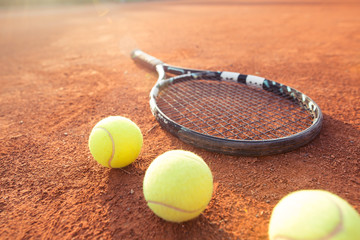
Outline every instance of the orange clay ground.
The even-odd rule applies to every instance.
[[[268,239],[267,232],[271,211],[278,201],[288,193],[301,189],[325,189],[341,196],[359,211],[360,203],[360,1],[295,1],[287,0],[273,1],[265,0],[189,1],[156,1],[140,3],[96,4],[75,6],[0,8],[0,188],[0,239]],[[138,47],[171,64],[195,68],[233,71],[262,76],[291,86],[303,92],[317,102],[324,114],[324,125],[320,136],[308,145],[289,153],[264,157],[236,157],[208,152],[185,144],[160,128],[149,109],[148,96],[157,76],[146,69],[134,64],[129,56],[131,49]],[[147,206],[142,191],[142,183],[145,171],[155,157],[171,149],[190,150],[203,157],[212,170],[214,178],[213,198],[204,213],[194,220],[180,224],[169,223],[155,216]],[[123,169],[106,169],[93,160],[87,145],[89,133],[98,120],[111,115],[120,115],[130,118],[141,128],[144,136],[144,146],[138,159],[131,165]]]

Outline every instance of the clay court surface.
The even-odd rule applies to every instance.
[[[340,195],[360,212],[360,1],[234,1],[184,1],[180,0],[109,4],[97,3],[77,6],[1,8],[0,13],[0,221],[0,239],[267,239],[267,230],[272,209],[281,198],[293,191],[303,189],[324,189]],[[311,97],[320,107],[324,115],[324,124],[320,135],[309,145],[288,153],[263,157],[236,157],[209,152],[187,145],[160,128],[149,109],[149,92],[156,80],[156,74],[133,63],[129,55],[132,48],[140,48],[171,64],[202,69],[225,70],[257,75],[289,85]],[[142,182],[146,169],[155,157],[171,149],[190,150],[203,157],[211,169],[214,177],[213,198],[204,213],[194,220],[180,224],[169,223],[155,216],[147,206],[142,191]],[[111,115],[120,115],[130,118],[140,127],[144,136],[144,145],[139,157],[133,164],[123,169],[107,169],[93,160],[87,145],[89,133],[98,120]]]

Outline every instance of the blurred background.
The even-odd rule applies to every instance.
[[[144,1],[142,0],[0,0],[0,7],[7,6],[21,6],[42,5],[54,5],[73,4],[84,4],[89,3],[110,2],[135,2]]]

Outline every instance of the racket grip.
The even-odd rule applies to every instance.
[[[136,49],[132,51],[131,56],[133,60],[143,64],[152,69],[156,69],[156,66],[160,64],[164,64],[162,61],[138,49]]]

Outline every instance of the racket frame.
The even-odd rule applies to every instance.
[[[136,48],[132,53],[133,60],[149,68],[157,71],[158,75],[158,80],[150,92],[150,106],[152,113],[163,128],[184,142],[191,145],[211,151],[221,153],[232,155],[253,156],[263,156],[283,153],[297,149],[311,142],[320,132],[322,127],[323,117],[322,113],[318,105],[309,97],[297,90],[277,82],[256,76],[239,74],[240,73],[201,70],[177,67],[169,65],[154,57]],[[278,92],[275,94],[290,96],[305,107],[313,115],[313,122],[311,126],[300,132],[289,136],[264,140],[250,140],[228,139],[216,137],[197,132],[181,125],[177,123],[164,114],[158,106],[156,100],[159,93],[162,89],[181,80],[186,79],[190,81],[205,78],[217,78],[217,81],[231,81],[257,88],[261,88],[268,91]],[[167,79],[167,73],[176,75]]]

